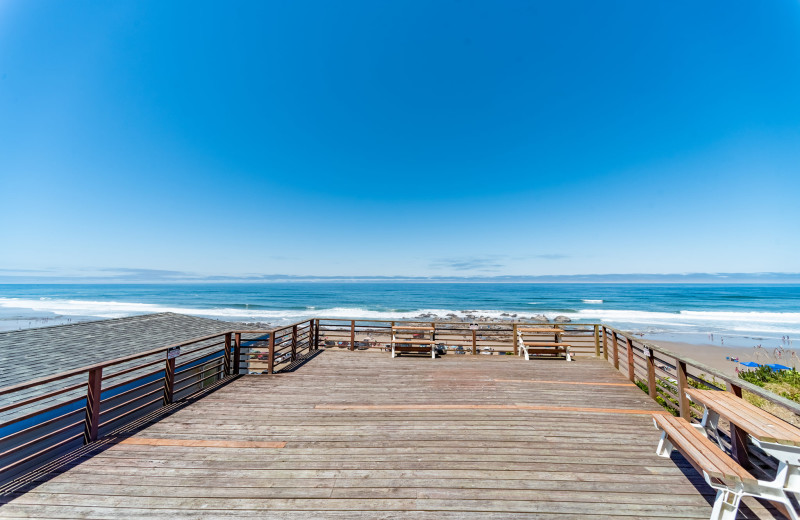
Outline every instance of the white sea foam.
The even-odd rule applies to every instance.
[[[445,319],[449,313],[466,320],[468,315],[481,316],[494,319],[508,319],[515,313],[518,319],[531,317],[531,313],[486,309],[469,311],[449,309],[418,309],[407,311],[386,310],[382,311],[353,307],[339,307],[323,309],[310,307],[303,310],[246,309],[225,307],[217,308],[198,308],[129,302],[55,299],[0,298],[0,307],[6,315],[10,313],[19,314],[29,311],[75,317],[115,318],[147,313],[170,312],[235,321],[265,321],[275,323],[284,323],[318,317],[349,319],[375,319],[379,320],[412,319],[422,314],[428,314]],[[561,313],[575,321],[594,322],[600,321],[629,329],[675,331],[729,331],[742,333],[787,334],[800,334],[800,313],[739,312],[729,311],[682,311],[678,313],[607,309],[596,307],[569,312],[542,312],[550,319]]]
[[[580,301],[584,302],[582,303],[595,304],[602,304],[604,300],[600,299],[584,299]]]

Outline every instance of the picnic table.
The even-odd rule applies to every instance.
[[[524,356],[526,360],[530,360],[530,355],[543,355],[558,356],[563,355],[569,361],[571,360],[570,345],[563,343],[562,340],[563,329],[556,327],[520,327],[516,329],[517,331],[517,340],[520,355]],[[548,337],[542,337],[542,335],[552,335],[554,341],[549,341]]]
[[[759,481],[760,488],[769,491],[760,495],[765,498],[769,498],[770,491],[780,495],[784,492],[800,493],[800,429],[755,406],[731,393],[712,390],[704,390],[689,388],[685,393],[692,401],[705,407],[701,423],[695,426],[704,432],[713,434],[722,449],[722,445],[717,429],[720,418],[724,419],[732,425],[732,429],[737,428],[749,435],[753,443],[778,461],[778,469],[774,480],[767,482]],[[799,518],[793,507],[788,507],[789,516],[793,519]]]
[[[392,358],[399,356],[401,352],[430,354],[434,360],[436,356],[435,339],[435,327],[431,326],[396,326],[392,326],[391,348]],[[423,336],[428,334],[430,338],[423,338],[415,337],[409,338],[399,337],[402,335]]]

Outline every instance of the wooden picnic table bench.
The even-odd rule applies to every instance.
[[[669,458],[673,449],[677,449],[703,476],[706,481],[717,493],[712,509],[710,520],[735,520],[742,496],[758,488],[758,480],[706,437],[701,431],[684,419],[665,414],[653,414],[654,425],[663,432],[656,451],[659,456]]]
[[[718,508],[716,502],[712,519],[735,518],[741,495],[749,495],[777,502],[792,520],[800,519],[787,493],[800,495],[800,430],[729,392],[688,388],[685,393],[691,400],[704,406],[703,418],[699,424],[692,424],[683,419],[654,417],[655,423],[663,432],[657,453],[662,456],[670,456],[663,443],[677,437],[675,445],[698,470],[704,472],[707,482],[718,491],[717,501],[721,501]],[[753,480],[742,467],[726,454],[717,428],[720,417],[726,419],[734,428],[738,428],[750,435],[754,444],[779,461],[776,477],[771,481]],[[706,454],[712,454],[718,460],[724,460],[725,464],[736,463],[736,468],[726,470],[733,473],[722,479],[715,473],[719,468],[711,467],[709,461],[702,458]],[[717,441],[715,446],[708,437],[711,433]],[[743,484],[738,485],[735,480],[736,474]],[[717,478],[717,486],[708,480]],[[720,454],[725,455],[726,459],[720,459]],[[693,439],[688,445],[686,439]]]
[[[517,333],[517,346],[520,355],[524,356],[526,360],[530,360],[530,355],[536,355],[563,356],[569,361],[571,360],[570,345],[562,342],[561,335],[565,330],[555,327],[520,327],[516,329]],[[547,338],[541,336],[545,334],[553,334],[553,341],[546,341]]]
[[[771,481],[761,484],[772,489],[778,489],[784,494],[789,491],[800,498],[800,429],[761,409],[730,392],[689,388],[685,391],[688,398],[704,407],[703,418],[698,426],[706,435],[711,434],[717,439],[717,443],[722,447],[718,426],[719,419],[723,418],[731,424],[731,430],[737,428],[746,433],[755,445],[778,461],[778,467],[775,478]],[[800,519],[794,507],[788,500],[777,500],[786,504],[789,516],[794,520]]]
[[[399,356],[401,352],[430,354],[434,360],[436,356],[435,326],[392,326],[391,350],[392,358]],[[404,338],[398,337],[398,334],[405,334],[424,335],[426,332],[430,334],[430,339],[420,338]]]

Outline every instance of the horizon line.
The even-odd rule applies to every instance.
[[[141,269],[106,269],[107,275],[9,275],[0,275],[0,285],[91,284],[198,284],[247,283],[323,283],[327,282],[358,283],[376,282],[393,283],[650,283],[723,284],[728,283],[753,284],[757,283],[780,284],[800,284],[800,273],[776,272],[730,273],[623,273],[601,274],[545,275],[449,276],[442,275],[428,276],[376,275],[367,276],[262,274],[256,275],[202,275],[188,272]],[[7,268],[5,272],[23,272]]]

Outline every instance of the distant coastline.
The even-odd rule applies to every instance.
[[[549,284],[716,284],[724,285],[737,284],[770,284],[787,285],[800,284],[800,273],[772,272],[750,273],[642,273],[546,275],[448,276],[378,276],[261,274],[257,275],[205,275],[191,272],[142,269],[103,269],[100,273],[66,275],[48,271],[0,269],[0,284],[124,284],[147,283],[175,284],[248,283],[333,282],[374,283],[500,283]]]

